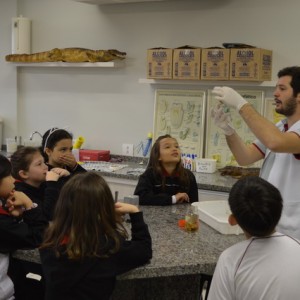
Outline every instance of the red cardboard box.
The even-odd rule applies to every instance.
[[[82,161],[109,161],[110,159],[110,151],[108,150],[96,150],[80,149],[79,152],[79,160]]]

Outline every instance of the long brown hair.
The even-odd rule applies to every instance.
[[[155,173],[162,178],[162,183],[163,189],[165,186],[165,176],[163,176],[163,168],[159,159],[160,157],[160,141],[166,138],[171,138],[177,141],[177,140],[170,135],[166,134],[157,138],[151,149],[149,161],[147,168],[152,168],[154,172]],[[186,169],[183,167],[181,159],[180,160],[177,164],[175,169],[172,175],[178,174],[180,183],[186,188],[189,188],[190,182],[188,174]]]
[[[61,191],[56,207],[53,220],[46,232],[44,241],[41,248],[53,248],[57,256],[62,255],[62,244],[66,246],[64,251],[70,259],[81,259],[85,257],[99,257],[106,256],[119,250],[121,236],[127,237],[126,231],[116,216],[113,197],[110,188],[104,179],[98,174],[94,172],[85,172],[73,176],[64,186]]]

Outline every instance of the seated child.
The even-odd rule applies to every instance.
[[[136,206],[125,203],[115,203],[110,188],[102,177],[94,172],[86,172],[73,176],[64,186],[61,191],[52,222],[46,232],[44,241],[40,249],[41,260],[46,282],[46,295],[45,300],[49,300],[110,299],[115,285],[116,276],[146,263],[152,256],[151,239],[148,228],[143,219],[143,214]],[[127,234],[121,222],[121,216],[128,212],[131,220],[131,240],[127,240]]]
[[[22,147],[12,154],[11,159],[10,159],[12,167],[12,176],[16,179],[15,184],[15,190],[24,192],[28,197],[42,208],[44,214],[48,220],[51,220],[56,202],[59,194],[59,190],[58,182],[59,178],[69,176],[70,174],[67,170],[60,168],[53,168],[48,172],[48,166],[44,163],[44,159],[38,148],[30,147]]]
[[[232,214],[229,218],[229,223],[232,225],[238,224],[243,230],[247,239],[228,248],[221,255],[218,261],[213,277],[208,296],[208,300],[228,300],[232,299],[239,300],[263,300],[286,299],[299,299],[300,291],[299,279],[300,277],[300,241],[279,232],[276,232],[275,228],[281,216],[283,204],[281,195],[278,189],[268,182],[259,177],[246,177],[236,182],[229,195],[229,203]]]
[[[63,129],[56,128],[52,128],[47,130],[43,136],[41,148],[42,155],[44,156],[46,164],[49,166],[49,170],[55,167],[64,168],[68,170],[72,174],[70,175],[80,172],[85,172],[86,170],[78,164],[72,152],[73,147],[72,143],[73,137],[69,132]]]
[[[14,191],[14,179],[11,175],[11,165],[8,159],[0,154],[0,234],[1,238],[0,249],[0,299],[14,299],[14,286],[7,272],[9,265],[9,257],[10,253],[18,249],[25,248],[35,248],[39,246],[42,240],[44,230],[48,223],[44,218],[41,210],[39,206],[31,201],[24,193],[20,192]]]
[[[181,152],[177,140],[169,135],[165,135],[159,137],[154,144],[151,150],[149,162],[146,170],[139,178],[134,194],[139,196],[139,203],[142,205],[170,205],[179,203],[190,202],[190,203],[198,201],[198,186],[194,174],[189,170],[183,167],[181,159]]]

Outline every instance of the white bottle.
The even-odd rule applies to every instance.
[[[186,165],[186,167],[184,168],[191,170],[192,166],[192,162],[191,159],[190,154],[187,154]]]

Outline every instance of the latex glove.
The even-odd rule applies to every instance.
[[[211,117],[213,118],[215,125],[221,129],[224,133],[225,135],[229,136],[233,134],[234,134],[235,131],[232,125],[231,121],[231,117],[229,112],[225,113],[224,110],[224,105],[220,105],[220,106],[211,109]]]
[[[216,99],[227,105],[236,109],[239,111],[242,107],[244,105],[247,103],[248,103],[242,96],[233,89],[229,87],[214,87],[213,91],[212,89],[212,94],[214,94]]]

